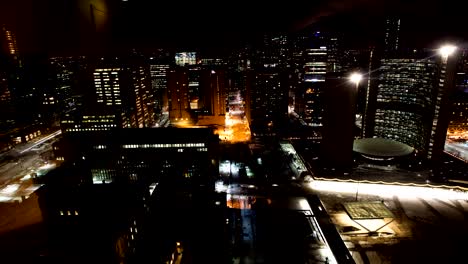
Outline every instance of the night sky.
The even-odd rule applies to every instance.
[[[380,36],[384,14],[401,14],[402,24],[403,42],[410,46],[427,46],[436,45],[439,39],[455,39],[462,42],[466,37],[464,9],[450,1],[426,0],[341,0],[299,1],[295,0],[281,1],[219,1],[215,2],[189,1],[153,1],[131,0],[126,1],[106,0],[17,0],[0,2],[0,23],[6,23],[17,32],[19,45],[23,54],[35,53],[68,54],[113,51],[121,48],[136,47],[148,48],[159,47],[194,48],[218,49],[224,47],[235,47],[267,32],[275,31],[294,32],[310,25],[319,25],[323,28],[341,31],[346,35],[349,45],[365,46]]]

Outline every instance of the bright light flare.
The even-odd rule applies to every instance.
[[[359,84],[363,77],[362,74],[358,73],[352,73],[349,78],[349,80],[353,83],[357,85],[359,85]]]
[[[443,46],[439,49],[439,54],[446,58],[451,55],[456,51],[457,47],[453,45],[448,44]]]
[[[0,190],[0,193],[10,195],[8,194],[12,194],[14,193],[19,189],[20,185],[18,184],[11,184],[7,186]]]
[[[403,198],[416,199],[414,198],[433,199],[435,198],[440,199],[463,200],[468,200],[468,192],[464,191],[458,191],[454,189],[425,186],[410,186],[380,183],[367,183],[349,182],[331,181],[317,180],[309,184],[310,188],[321,191],[344,193],[357,193],[365,195],[373,195],[385,198],[392,198],[393,196],[397,196]]]

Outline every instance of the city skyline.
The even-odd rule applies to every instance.
[[[453,263],[464,257],[463,241],[468,233],[468,48],[462,10],[445,1],[339,0],[277,3],[250,3],[246,1],[223,3],[146,2],[134,0],[24,0],[0,5],[0,252],[7,263],[91,263],[134,264],[151,262],[164,264],[229,263],[325,263],[329,264],[382,263]]]

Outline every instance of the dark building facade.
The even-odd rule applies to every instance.
[[[295,94],[295,112],[300,115],[307,125],[317,127],[321,127],[323,124],[323,106],[322,97],[325,86],[326,75],[328,68],[328,60],[329,62],[327,45],[328,43],[327,36],[319,31],[309,31],[303,36],[298,39],[297,48],[301,54],[299,63],[300,81]]]
[[[168,73],[168,107],[170,122],[173,123],[177,123],[183,121],[190,121],[191,117],[190,112],[190,103],[189,90],[188,86],[189,84],[188,73],[184,68],[178,67],[179,68],[171,69]]]
[[[323,166],[343,170],[350,169],[353,164],[353,154],[354,126],[358,88],[355,84],[350,82],[347,77],[341,77],[341,74],[331,73],[327,75],[326,87],[323,98],[324,100],[324,123],[322,133],[322,139],[321,146],[322,158],[324,162]]]
[[[393,17],[387,17],[385,21],[385,25],[384,48],[384,54],[387,56],[394,56],[400,48],[400,30],[401,20],[400,18],[396,16],[391,16]]]
[[[103,184],[114,182],[133,183],[143,183],[147,187],[152,183],[163,181],[181,181],[185,179],[193,181],[208,182],[217,174],[217,160],[216,156],[218,140],[213,134],[211,129],[200,128],[196,129],[157,128],[153,129],[115,129],[104,131],[86,131],[78,133],[67,133],[58,145],[54,146],[55,155],[59,160],[76,163],[83,172],[84,182]]]
[[[224,116],[226,113],[226,109],[227,105],[226,100],[226,84],[225,71],[221,69],[203,69],[200,74],[200,96],[197,102],[199,108],[205,110],[205,114],[206,113],[213,116]]]

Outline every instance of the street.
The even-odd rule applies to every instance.
[[[54,142],[56,137],[62,133],[59,130],[52,133],[44,135],[27,143],[21,144],[10,150],[1,154],[0,155],[2,161],[0,164],[0,202],[17,200],[21,201],[22,197],[28,196],[40,186],[35,186],[32,182],[32,174],[47,166],[52,153],[52,145]]]

